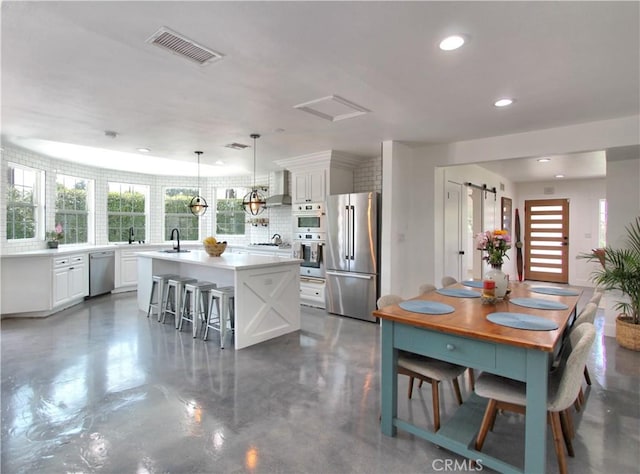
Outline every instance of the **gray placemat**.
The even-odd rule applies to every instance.
[[[418,313],[429,314],[434,314],[434,315],[451,313],[455,310],[452,306],[437,302],[421,300],[410,300],[399,303],[399,306],[404,310]]]
[[[483,288],[483,281],[475,280],[468,280],[461,283],[465,286],[467,286],[477,288]]]
[[[558,329],[558,326],[556,322],[539,316],[530,315],[522,313],[506,312],[495,312],[487,315],[487,320],[499,325],[505,326],[518,329],[545,331]]]
[[[537,309],[556,310],[561,310],[568,309],[568,306],[565,304],[553,301],[537,298],[513,298],[508,301],[514,304],[525,307]]]
[[[457,288],[442,288],[437,290],[437,292],[443,295],[455,297],[473,298],[480,297],[480,293],[472,290]]]
[[[534,287],[530,289],[533,292],[543,294],[565,296],[577,296],[580,294],[578,291],[571,289],[551,287]]]

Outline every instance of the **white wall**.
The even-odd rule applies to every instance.
[[[607,153],[607,169],[606,186],[608,210],[607,239],[607,245],[618,248],[624,244],[626,231],[625,227],[640,215],[640,159],[636,151],[631,155],[621,154],[618,149]],[[615,320],[617,312],[614,308],[616,301],[620,299],[620,295],[612,292],[606,292],[601,304],[605,309],[604,333],[608,336],[615,336]]]
[[[590,281],[590,274],[593,269],[591,264],[576,257],[582,253],[588,253],[594,248],[598,247],[599,215],[599,200],[606,198],[606,180],[602,179],[568,180],[560,180],[530,183],[519,183],[517,187],[519,196],[518,201],[514,201],[514,208],[518,207],[521,211],[521,216],[524,225],[524,204],[525,200],[550,199],[569,199],[569,253],[568,258],[569,284],[581,286],[594,286]]]

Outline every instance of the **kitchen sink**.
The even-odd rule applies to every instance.
[[[175,249],[169,249],[165,250],[162,250],[162,252],[169,253],[186,253],[190,252],[190,250],[180,249],[181,250]]]

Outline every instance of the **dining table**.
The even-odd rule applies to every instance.
[[[578,288],[550,286],[529,282],[510,282],[508,295],[503,299],[491,302],[481,297],[481,283],[477,281],[466,286],[463,282],[376,310],[372,313],[381,320],[381,432],[388,436],[396,436],[398,428],[429,441],[499,472],[546,473],[547,425],[547,388],[549,371],[572,322],[582,290]],[[487,401],[473,392],[451,416],[442,422],[440,429],[435,432],[424,426],[418,426],[398,416],[398,381],[397,360],[399,350],[406,351],[473,368],[476,372],[485,371],[526,383],[526,405],[524,458],[521,465],[517,466],[475,449],[475,442]]]

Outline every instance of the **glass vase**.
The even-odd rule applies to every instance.
[[[495,283],[495,298],[504,298],[507,292],[509,282],[508,277],[501,269],[501,265],[491,265],[492,268],[485,274],[484,279],[487,280],[493,280]]]

